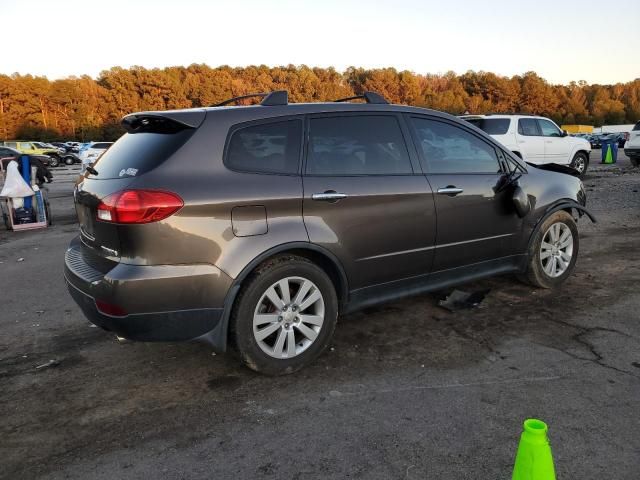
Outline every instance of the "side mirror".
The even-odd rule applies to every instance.
[[[514,206],[519,217],[522,218],[526,216],[531,210],[531,206],[528,195],[523,190],[520,185],[517,185],[514,190],[513,195],[513,200]]]
[[[569,135],[567,131],[566,130],[562,130],[562,137],[567,137]]]

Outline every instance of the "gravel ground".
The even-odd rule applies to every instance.
[[[120,343],[110,334],[90,326],[68,296],[62,277],[63,250],[77,231],[70,194],[75,171],[67,168],[55,170],[56,179],[49,192],[57,224],[42,232],[0,233],[0,309],[0,412],[0,477],[10,479],[217,478],[254,478],[479,479],[510,478],[522,420],[530,416],[547,420],[559,479],[637,479],[640,462],[640,292],[640,169],[632,169],[624,156],[616,166],[597,166],[598,150],[585,181],[597,225],[581,219],[580,255],[575,273],[563,287],[552,292],[534,289],[506,276],[465,285],[466,290],[490,288],[490,293],[478,309],[450,313],[437,306],[438,294],[423,295],[341,318],[331,350],[309,367],[295,375],[278,378],[263,377],[246,370],[230,355],[213,355],[204,345]],[[52,359],[60,363],[54,367],[36,369]]]

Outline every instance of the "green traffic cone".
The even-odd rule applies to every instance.
[[[605,158],[605,164],[612,164],[613,162],[612,149],[611,145],[607,145],[607,152]]]
[[[555,474],[553,460],[550,446],[547,434],[548,427],[543,421],[534,419],[528,419],[524,421],[524,430],[521,436],[516,456],[512,479],[515,480],[555,480]]]

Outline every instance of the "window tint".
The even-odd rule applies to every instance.
[[[247,172],[293,174],[298,172],[302,126],[299,119],[279,122],[260,124],[239,129],[233,132],[228,148],[226,163],[229,168]]]
[[[488,134],[493,135],[502,135],[506,134],[509,128],[510,124],[510,119],[506,118],[500,119],[478,118],[480,119],[468,119],[467,121],[475,126],[479,128]]]
[[[633,131],[640,131],[640,122],[639,122],[638,123],[637,122],[633,128]]]
[[[138,176],[158,166],[168,158],[183,145],[196,130],[186,129],[175,133],[128,133],[124,135],[99,157],[93,167],[99,172],[97,179],[103,179]]]
[[[561,131],[551,122],[547,120],[542,119],[538,119],[539,126],[543,136],[550,137],[561,137]]]
[[[453,125],[428,119],[412,118],[413,125],[420,145],[428,167],[428,173],[499,173],[500,168],[495,149],[484,141],[463,129]]]
[[[306,170],[308,174],[329,175],[392,175],[413,173],[405,142],[397,118],[383,115],[351,116],[315,118],[310,121],[309,150]]]
[[[518,124],[518,131],[521,135],[530,136],[540,136],[537,120],[533,119],[519,119]]]

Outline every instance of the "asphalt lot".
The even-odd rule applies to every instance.
[[[63,252],[77,230],[70,197],[75,170],[56,168],[50,194],[56,225],[44,231],[12,233],[0,230],[0,412],[0,477],[9,479],[232,478],[498,479],[510,477],[522,421],[531,416],[548,422],[558,479],[638,479],[640,455],[640,169],[633,169],[624,155],[615,166],[597,165],[600,152],[595,150],[587,177],[588,205],[600,220],[595,226],[582,219],[580,255],[574,276],[556,291],[537,290],[506,276],[465,285],[464,290],[492,289],[480,308],[450,313],[437,306],[439,294],[424,295],[340,318],[331,350],[298,374],[274,379],[247,371],[231,355],[213,355],[205,345],[119,343],[113,335],[90,326],[68,296],[62,277]],[[59,366],[36,369],[50,360],[57,360]]]

